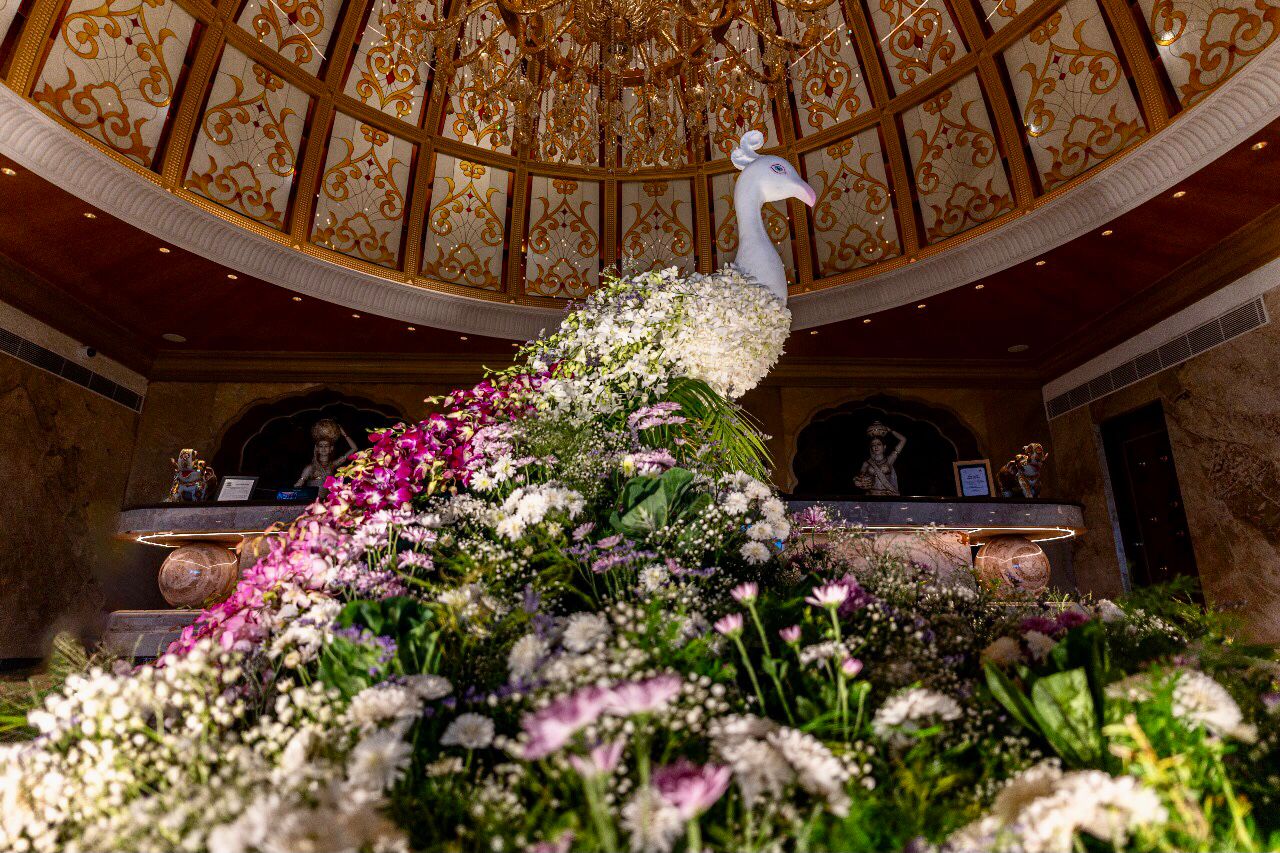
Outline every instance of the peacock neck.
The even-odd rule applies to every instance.
[[[738,230],[738,250],[734,263],[741,272],[753,278],[785,303],[787,299],[786,272],[781,259],[765,228],[762,216],[763,199],[760,192],[751,185],[751,181],[740,178],[735,186],[734,205]]]
[[[734,190],[734,203],[739,235],[739,246],[760,241],[771,244],[764,226],[762,214],[763,200],[758,192],[747,181],[739,180]]]

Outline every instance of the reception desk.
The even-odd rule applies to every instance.
[[[851,526],[864,528],[870,532],[910,532],[931,529],[965,534],[969,544],[980,545],[997,536],[1020,536],[1039,542],[1070,538],[1084,531],[1083,508],[1078,504],[1036,499],[894,497],[859,497],[847,499],[789,500],[788,505],[793,512],[817,505],[824,506],[833,517]]]
[[[890,497],[861,497],[845,499],[788,500],[789,509],[796,511],[821,504],[837,519],[872,532],[906,532],[930,529],[964,533],[971,544],[980,545],[997,535],[1021,535],[1033,541],[1047,541],[1072,537],[1084,531],[1083,512],[1079,504],[1040,500],[975,498]],[[286,525],[307,509],[304,503],[223,502],[196,504],[170,503],[135,507],[122,511],[117,528],[119,536],[148,544],[175,547],[200,541],[218,542],[233,546],[245,536],[260,534],[274,524]]]

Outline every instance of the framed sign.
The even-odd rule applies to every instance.
[[[992,474],[989,459],[958,461],[953,463],[957,494],[962,497],[990,497],[994,495]]]
[[[233,475],[223,477],[220,486],[216,499],[218,501],[245,501],[251,499],[254,488],[258,480],[258,476],[238,476]]]

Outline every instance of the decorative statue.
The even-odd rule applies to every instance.
[[[815,190],[802,179],[792,165],[780,157],[755,153],[765,143],[762,132],[752,130],[743,135],[739,144],[731,153],[731,161],[742,173],[737,179],[734,190],[734,203],[739,237],[737,254],[733,263],[738,270],[760,283],[785,304],[788,295],[785,268],[775,246],[767,234],[761,213],[762,204],[796,198],[812,208],[818,199]]]
[[[356,445],[341,426],[333,419],[325,418],[315,423],[311,430],[311,434],[314,444],[312,461],[305,467],[294,487],[323,487],[326,480],[335,474],[339,466],[358,450]],[[345,440],[348,449],[346,453],[339,457],[335,457],[334,452],[336,443],[339,437]]]
[[[997,479],[1004,497],[1038,498],[1040,494],[1041,478],[1042,469],[1049,455],[1040,443],[1032,443],[1023,447],[1019,453],[998,472]]]
[[[172,485],[164,502],[197,502],[207,500],[211,488],[217,479],[215,473],[194,449],[182,449],[176,459],[170,459],[174,469]]]
[[[896,431],[892,430],[877,420],[868,427],[867,434],[870,438],[870,455],[853,481],[855,486],[865,490],[869,495],[882,496],[896,496],[900,494],[897,474],[894,465],[906,442],[905,436]],[[892,435],[897,441],[894,449],[886,456],[886,445],[884,439],[885,435]]]

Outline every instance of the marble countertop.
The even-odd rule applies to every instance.
[[[126,508],[119,515],[116,531],[118,537],[168,547],[202,541],[236,544],[246,535],[262,533],[274,524],[288,525],[308,507],[306,503],[269,503],[249,501],[198,503],[167,503]]]
[[[1035,541],[1069,538],[1085,531],[1083,510],[1080,504],[1038,500],[982,498],[876,497],[843,500],[789,500],[788,505],[793,512],[816,504],[825,506],[838,518],[852,526],[861,526],[873,531],[904,532],[930,527],[966,533],[975,545],[999,535],[1024,535]]]
[[[866,497],[844,500],[788,500],[788,507],[794,511],[820,503],[849,525],[864,527],[871,531],[902,532],[931,528],[965,532],[976,545],[996,535],[1024,535],[1038,541],[1071,537],[1084,531],[1083,510],[1079,504],[1037,500],[977,498]],[[125,509],[118,518],[117,536],[151,544],[173,546],[195,541],[237,542],[245,535],[263,532],[273,524],[287,525],[306,509],[306,503],[223,502],[158,504]]]

